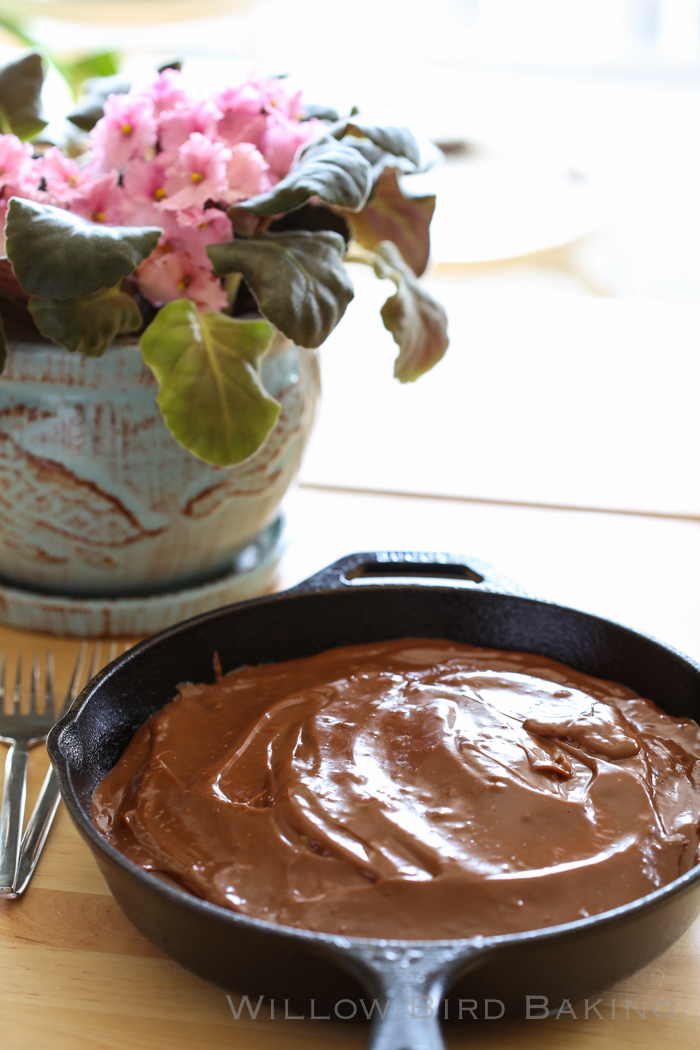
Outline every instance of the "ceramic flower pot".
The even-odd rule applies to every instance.
[[[0,382],[0,583],[44,594],[100,597],[150,595],[200,586],[226,572],[237,554],[276,517],[281,500],[297,471],[312,424],[320,387],[317,357],[278,335],[262,364],[264,387],[282,403],[278,422],[259,451],[241,464],[223,469],[203,463],[175,442],[164,424],[156,402],[157,385],[135,342],[115,343],[102,358],[87,358],[47,343],[12,343]]]

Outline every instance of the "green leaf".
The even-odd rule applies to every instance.
[[[124,277],[128,276],[156,248],[162,230],[152,227],[123,227],[94,224],[63,209],[14,197],[10,200],[6,225],[6,254],[23,289],[30,295],[59,299],[87,295],[101,288],[112,288]]]
[[[73,352],[78,352],[90,357],[100,357],[119,333],[139,331],[144,320],[134,298],[117,287],[102,289],[89,295],[63,299],[32,297],[29,301],[29,309],[41,334]]]
[[[233,231],[236,236],[249,237],[253,235],[260,224],[260,218],[256,215],[250,212],[244,210],[237,206],[230,206],[226,212],[232,224]]]
[[[400,184],[396,172],[390,168],[386,168],[379,177],[369,201],[361,212],[346,215],[355,238],[363,247],[374,250],[381,241],[390,241],[397,246],[402,256],[417,276],[421,276],[427,266],[430,250],[430,240],[429,229],[435,207],[436,196],[413,196],[406,193]]]
[[[315,348],[323,342],[341,319],[354,293],[342,262],[345,246],[342,236],[332,231],[311,232],[295,231],[284,233],[263,233],[248,241],[238,240],[209,245],[207,251],[216,272],[222,275],[234,272],[241,272],[257,300],[262,313],[276,327],[300,346]]]
[[[351,120],[340,124],[333,131],[334,136],[342,139],[344,135],[348,135],[367,139],[386,153],[399,157],[405,158],[416,171],[421,167],[421,153],[418,141],[407,127],[363,125]]]
[[[340,117],[338,111],[331,107],[326,106],[322,104],[305,103],[303,107],[303,114],[301,118],[302,121],[307,121],[311,119],[316,119],[333,122],[339,121]]]
[[[351,238],[351,232],[347,220],[342,213],[322,205],[308,203],[272,221],[267,228],[268,232],[274,233],[296,230],[304,230],[314,232],[324,230],[332,230],[342,236],[347,246]],[[363,212],[357,214],[362,216]]]
[[[356,212],[366,203],[371,187],[371,167],[359,151],[327,135],[306,147],[289,173],[270,191],[241,203],[237,207],[261,215],[277,215],[301,206],[314,195],[327,203]]]
[[[24,341],[35,341],[42,338],[28,309],[28,297],[20,285],[12,270],[8,259],[0,257],[0,315],[6,334]]]
[[[75,61],[67,61],[51,56],[55,64],[70,86],[74,99],[78,94],[80,88],[87,82],[115,77],[119,68],[119,59],[117,53],[113,51],[101,51],[85,55]]]
[[[82,85],[86,93],[73,110],[67,115],[67,119],[82,130],[89,132],[101,118],[104,114],[104,105],[110,94],[127,94],[132,84],[119,73],[111,76],[95,78],[87,81]]]
[[[178,299],[164,306],[140,339],[143,358],[156,377],[160,391],[157,399],[166,424],[175,439],[200,459],[219,466],[232,465],[248,458],[260,447],[277,420],[280,404],[266,392],[260,380],[259,364],[273,337],[273,328],[265,321],[243,321],[213,312],[199,312],[192,300]]]
[[[421,287],[412,271],[405,263],[397,247],[387,240],[378,246],[374,264],[375,271],[379,277],[393,279],[398,291],[386,301],[380,312],[385,326],[392,334],[400,349],[399,354],[395,362],[394,376],[402,382],[414,381],[434,366],[443,356],[449,344],[447,333],[447,318],[444,308]]]
[[[40,53],[32,52],[19,59],[7,63],[0,68],[0,117],[3,133],[11,132],[23,139],[30,139],[48,125],[42,113],[41,102],[41,93],[44,77],[43,62]]]
[[[3,372],[6,361],[7,355],[7,345],[5,333],[1,317],[0,319],[0,374]]]

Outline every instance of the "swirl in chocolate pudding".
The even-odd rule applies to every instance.
[[[402,640],[335,649],[284,663],[242,668],[209,685],[182,685],[178,696],[144,724],[93,796],[93,822],[133,862],[199,897],[255,918],[312,930],[372,937],[435,939],[511,933],[571,921],[632,901],[675,879],[697,863],[700,813],[700,730],[695,722],[673,718],[624,687],[593,678],[538,655],[482,649],[429,639]]]

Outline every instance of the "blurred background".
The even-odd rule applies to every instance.
[[[699,517],[697,396],[700,299],[700,0],[353,0],[353,4],[316,0],[0,0],[2,59],[33,42],[47,48],[61,65],[96,55],[136,83],[168,60],[181,59],[190,83],[207,91],[253,71],[288,75],[304,89],[306,101],[347,109],[357,104],[365,118],[405,123],[443,149],[444,161],[411,183],[438,195],[428,284],[450,313],[452,345],[445,360],[414,387],[402,389],[390,378],[394,347],[376,314],[389,291],[367,273],[354,274],[358,296],[323,351],[325,394],[320,423],[304,468],[303,483],[473,499]],[[71,102],[67,83],[53,70],[47,90],[47,109],[58,117]]]

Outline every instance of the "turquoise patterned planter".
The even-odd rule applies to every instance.
[[[116,344],[100,359],[85,358],[49,344],[11,343],[5,370],[0,379],[0,585],[46,594],[94,597],[153,595],[205,585],[230,571],[235,558],[277,515],[281,500],[297,472],[312,425],[320,387],[317,356],[279,336],[263,361],[263,383],[283,405],[278,422],[261,449],[243,464],[223,469],[202,463],[174,441],[165,426],[155,400],[157,386],[135,343]]]

